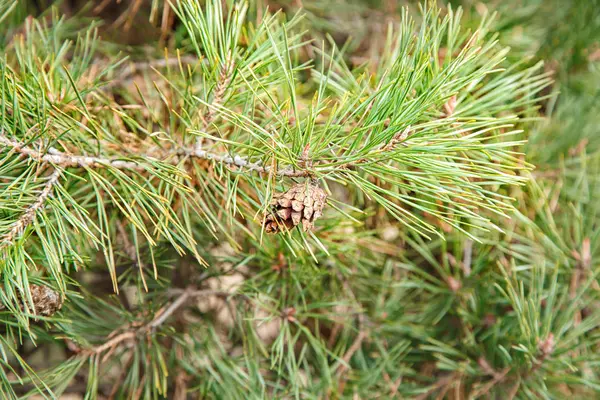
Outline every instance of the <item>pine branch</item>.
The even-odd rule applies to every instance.
[[[72,48],[65,41],[81,28],[72,24],[29,20],[22,43],[13,43],[0,63],[0,132],[0,191],[7,201],[0,209],[4,236],[36,228],[27,247],[16,246],[3,258],[1,303],[20,305],[26,278],[65,288],[76,279],[83,297],[69,295],[62,317],[29,326],[26,313],[12,306],[0,318],[13,318],[1,331],[0,391],[16,398],[39,394],[54,398],[76,390],[81,396],[154,397],[272,398],[290,396],[313,398],[326,396],[443,398],[455,389],[455,397],[559,397],[568,389],[574,396],[592,398],[600,386],[595,373],[598,321],[594,276],[598,275],[598,191],[592,188],[599,175],[588,155],[597,150],[591,131],[562,146],[556,134],[530,133],[523,122],[539,115],[536,100],[549,82],[531,63],[519,64],[497,45],[485,19],[473,33],[460,28],[460,10],[424,5],[416,22],[405,9],[387,32],[375,32],[364,44],[375,43],[376,63],[355,68],[344,63],[356,55],[352,45],[317,59],[303,40],[313,34],[294,31],[307,26],[276,15],[255,15],[254,5],[234,2],[181,0],[173,7],[187,33],[178,31],[176,43],[195,56],[120,64],[113,48],[85,37]],[[333,196],[314,236],[295,232],[262,240],[254,222],[270,197],[291,182],[272,176],[321,178]],[[537,195],[527,172],[541,158],[532,144],[521,154],[524,141],[538,135],[538,142],[553,144],[551,153],[586,161],[580,165],[567,158],[552,181],[543,170],[535,179],[551,186],[548,196]],[[32,354],[19,343],[35,339],[40,349],[49,349],[62,336],[83,344],[68,346],[76,354],[21,382]],[[126,295],[104,301],[109,280]],[[208,270],[187,255],[188,251],[207,254]],[[137,79],[155,67],[159,81]],[[47,190],[52,171],[64,174]],[[198,306],[205,319],[187,314]],[[99,63],[93,54],[96,45],[103,50]],[[155,275],[139,270],[152,263]],[[128,84],[113,97],[109,89]],[[36,133],[39,121],[51,122]],[[197,291],[186,282],[202,285]]]
[[[13,149],[13,150],[38,162],[45,162],[64,167],[80,167],[84,168],[105,167],[109,166],[117,169],[136,170],[145,170],[144,166],[136,162],[97,157],[70,155],[64,153],[52,147],[48,148],[45,154],[26,145],[17,141],[7,138],[0,130],[0,144]]]
[[[113,158],[73,155],[66,154],[52,147],[48,148],[45,154],[27,145],[17,141],[9,139],[0,132],[0,144],[13,149],[13,150],[38,162],[45,162],[64,167],[98,168],[109,167],[123,170],[142,171],[148,169],[142,162],[134,161],[127,161]],[[175,155],[185,155],[200,159],[209,160],[241,168],[249,172],[254,172],[268,174],[273,169],[269,166],[263,166],[258,162],[250,162],[242,157],[235,155],[211,153],[200,149],[183,148],[174,152],[159,152],[147,154],[148,157],[158,156],[163,157]],[[276,171],[276,175],[280,176],[295,177],[301,177],[310,175],[310,171],[306,170],[297,170],[289,168]],[[174,159],[169,162],[176,164],[178,160]]]
[[[218,80],[214,90],[213,99],[210,107],[207,108],[204,118],[203,124],[206,129],[213,122],[216,115],[215,109],[223,104],[225,92],[231,80],[231,75],[230,75],[234,65],[233,58],[229,52],[226,59],[221,67]]]
[[[176,311],[189,299],[193,296],[190,290],[185,290],[176,300],[172,302],[168,308],[157,317],[149,324],[148,323],[147,329],[153,330],[162,324]]]
[[[104,343],[103,344],[84,351],[82,354],[87,355],[96,355],[100,354],[105,351],[113,348],[126,341],[130,340],[135,339],[139,331],[128,331],[115,336]]]
[[[203,129],[206,131],[214,121],[216,114],[216,109],[223,104],[225,92],[231,80],[231,71],[234,67],[232,54],[229,52],[221,67],[218,79],[215,87],[211,104],[207,108],[205,114],[201,117]],[[198,137],[195,146],[195,152],[201,152],[203,145],[203,137]]]
[[[346,352],[342,358],[343,363],[338,368],[337,373],[341,380],[345,379],[342,377],[349,368],[349,363],[352,357],[361,347],[362,343],[368,336],[368,332],[361,328],[359,331],[357,336],[354,341],[350,347]]]
[[[55,169],[48,179],[42,190],[36,199],[19,218],[18,220],[14,222],[10,230],[0,238],[0,249],[7,246],[11,245],[16,238],[21,235],[25,228],[31,224],[35,219],[36,214],[44,207],[46,201],[51,195],[53,188],[59,181],[62,171],[58,169]]]
[[[250,162],[246,159],[238,155],[232,156],[228,154],[219,154],[208,152],[201,149],[196,148],[192,149],[183,149],[179,151],[180,154],[184,154],[193,157],[202,159],[215,161],[221,163],[237,167],[248,172],[256,172],[262,174],[270,174],[273,169],[271,166],[264,166],[259,162]],[[277,170],[273,173],[278,176],[295,177],[303,177],[311,175],[310,170],[298,170],[291,168],[285,168],[287,169]]]
[[[444,389],[455,383],[455,379],[460,375],[455,372],[447,374],[441,377],[425,392],[420,395],[415,397],[415,400],[424,400],[429,398],[433,394],[442,389]],[[439,397],[439,398],[443,398],[443,395]]]
[[[178,296],[166,309],[159,311],[151,321],[134,329],[130,329],[113,337],[101,344],[88,349],[76,349],[82,354],[87,356],[92,355],[98,355],[108,350],[111,350],[123,343],[128,341],[135,340],[141,335],[152,332],[165,323],[167,319],[183,306],[189,300],[193,298],[216,295],[219,296],[230,296],[233,294],[227,292],[215,290],[195,290],[191,288],[179,290],[173,289],[168,292]],[[243,299],[247,297],[243,295],[240,295]]]

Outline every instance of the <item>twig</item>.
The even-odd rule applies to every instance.
[[[569,295],[571,299],[575,298],[580,286],[581,280],[584,275],[589,272],[592,264],[592,260],[590,243],[590,239],[588,236],[582,240],[581,251],[573,250],[572,253],[578,264],[573,268],[569,290]],[[594,280],[595,287],[597,290],[597,284]]]
[[[480,388],[471,393],[471,398],[477,398],[483,396],[489,393],[493,387],[504,381],[511,368],[507,367],[500,372],[496,374],[492,380]]]
[[[206,126],[210,125],[213,121],[215,116],[215,106],[221,105],[224,99],[225,92],[228,86],[231,81],[231,77],[230,75],[233,68],[233,59],[229,53],[224,63],[221,68],[218,81],[215,87],[214,92],[212,104],[213,107],[208,107],[205,116],[205,124]]]
[[[138,251],[136,247],[130,241],[127,233],[123,224],[120,220],[117,220],[116,226],[119,234],[122,239],[124,247],[125,252],[127,256],[139,270],[143,285],[145,290],[148,291],[146,280],[143,273],[144,267],[143,262],[139,259],[138,255]]]
[[[381,149],[381,151],[391,151],[395,149],[397,145],[403,143],[408,137],[411,132],[411,126],[407,126],[403,131],[400,131],[395,134],[388,143],[384,145]]]
[[[206,130],[215,119],[215,108],[221,105],[223,101],[226,89],[231,81],[230,73],[233,68],[233,59],[230,53],[228,54],[221,68],[218,80],[213,93],[213,99],[210,106],[207,109],[202,119],[204,131]],[[195,149],[197,151],[201,151],[203,143],[203,137],[198,137],[196,142]]]
[[[238,155],[232,156],[228,154],[219,154],[211,153],[201,149],[196,148],[194,149],[183,149],[178,152],[181,154],[185,154],[189,156],[208,160],[212,160],[221,163],[236,166],[248,172],[270,173],[273,168],[270,166],[264,166],[258,162],[251,162],[244,158]],[[276,170],[275,174],[279,176],[296,177],[301,177],[310,175],[310,171],[306,170],[296,170],[292,168],[285,168],[287,169]]]
[[[190,299],[195,297],[215,295],[224,296],[237,295],[248,299],[246,295],[235,294],[214,290],[194,290],[190,288],[186,289],[175,289],[169,290],[169,294],[178,296],[163,312],[159,312],[152,321],[140,327],[126,331],[111,338],[103,344],[82,351],[81,353],[85,355],[98,355],[107,350],[111,350],[125,341],[135,340],[140,334],[152,332],[162,324]]]
[[[60,169],[55,169],[44,186],[41,192],[36,199],[26,210],[17,221],[13,223],[9,232],[2,236],[0,240],[0,249],[13,243],[14,239],[22,234],[26,227],[30,225],[34,220],[37,213],[44,206],[46,201],[51,194],[54,186],[57,184],[62,173]]]
[[[463,252],[463,261],[462,263],[464,274],[467,278],[471,273],[472,255],[473,248],[473,244],[474,244],[472,239],[467,239],[465,242],[465,246]]]
[[[138,331],[128,331],[114,337],[103,344],[92,348],[83,352],[83,353],[87,355],[96,354],[100,354],[106,350],[110,349],[125,341],[135,338]]]
[[[102,344],[83,351],[82,354],[89,355],[98,355],[107,350],[111,350],[123,342],[136,339],[141,334],[151,332],[159,326],[190,298],[191,291],[186,290],[174,301],[170,305],[165,311],[160,313],[150,322],[138,328],[124,332],[115,336]]]
[[[391,379],[391,378],[387,372],[383,372],[383,375],[384,379],[389,386],[390,391],[389,396],[394,399],[402,382],[402,376],[398,377],[394,383]]]
[[[513,400],[516,396],[519,390],[521,382],[521,380],[520,376],[517,376],[517,379],[515,383],[508,392],[507,396],[506,397],[507,400]]]
[[[15,151],[39,162],[45,162],[66,167],[103,167],[110,166],[118,169],[141,170],[145,169],[144,165],[137,162],[105,158],[73,155],[68,155],[52,147],[49,147],[46,154],[43,154],[39,151],[29,147],[25,144],[8,138],[0,130],[0,144],[11,148]]]
[[[353,355],[360,349],[365,338],[368,337],[368,332],[362,329],[362,320],[365,318],[361,315],[359,318],[359,332],[357,336],[342,358],[343,363],[341,363],[337,369],[336,373],[338,377],[338,392],[343,393],[346,382],[346,377],[345,375],[349,368],[349,363]]]
[[[348,365],[352,357],[360,348],[364,339],[369,335],[366,331],[361,329],[358,334],[354,341],[350,347],[346,352],[342,358],[343,363],[338,367],[337,372],[339,376],[343,375],[349,368]]]
[[[534,374],[543,364],[546,359],[554,352],[556,341],[555,343],[555,338],[553,333],[549,333],[549,335],[543,340],[539,341],[538,345],[538,349],[540,354],[534,361],[534,366],[528,371],[527,376]]]
[[[477,388],[471,392],[469,398],[478,398],[489,393],[492,389],[492,388],[501,383],[507,378],[507,376],[511,369],[510,367],[505,368],[499,372],[492,368],[488,361],[484,358],[480,358],[478,362],[483,371],[489,375],[490,375],[494,378],[488,382],[484,385]]]
[[[429,388],[426,392],[416,397],[415,396],[415,400],[423,400],[427,399],[430,395],[434,393],[440,389],[447,386],[453,381],[457,374],[456,373],[452,373],[442,377]]]
[[[147,169],[143,162],[133,161],[127,161],[119,159],[87,156],[71,155],[66,154],[52,147],[48,148],[45,154],[23,143],[7,138],[0,132],[0,145],[11,148],[18,153],[28,157],[39,162],[46,162],[64,167],[97,168],[110,167],[123,170],[128,170],[143,171]],[[185,155],[196,158],[215,161],[219,163],[235,166],[248,172],[269,173],[273,168],[269,166],[265,167],[260,162],[251,162],[244,158],[238,155],[232,156],[228,154],[218,154],[199,149],[182,148],[174,152],[163,153],[162,155]],[[297,177],[307,176],[311,174],[309,170],[298,170],[291,168],[288,168],[275,171],[278,176]]]
[[[118,391],[121,387],[122,384],[128,373],[134,359],[134,355],[133,352],[130,352],[129,357],[126,362],[122,364],[123,366],[122,370],[118,377],[115,381],[112,388],[110,394],[109,392],[108,400],[114,400]]]
[[[338,367],[337,372],[339,379],[339,391],[342,392],[346,381],[344,375],[349,368],[349,363],[352,357],[361,347],[363,342],[368,336],[368,330],[364,327],[366,319],[365,314],[359,314],[358,319],[358,323],[359,333],[350,347],[346,352],[342,358],[343,363]],[[344,289],[353,300],[360,306],[360,303],[353,292],[349,282],[344,275],[338,272],[338,277],[340,280]]]
[[[153,329],[157,328],[159,326],[167,319],[192,296],[190,290],[186,290],[157,318],[154,319],[148,326],[148,328]]]
[[[203,297],[208,296],[231,297],[236,297],[241,298],[247,301],[253,300],[248,296],[244,294],[240,293],[230,292],[222,290],[203,289],[201,290],[177,289],[169,289],[168,294],[172,296],[179,296],[188,291],[190,297]]]
[[[446,117],[450,118],[454,114],[456,106],[457,106],[457,95],[452,95],[443,106],[444,113]]]

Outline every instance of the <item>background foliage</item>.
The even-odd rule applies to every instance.
[[[343,398],[508,398],[525,399],[596,398],[600,390],[599,363],[600,181],[600,91],[600,4],[596,1],[520,0],[427,4],[353,0],[254,1],[247,4],[219,0],[59,2],[0,0],[0,270],[3,287],[0,293],[0,391],[5,398]],[[273,196],[311,177],[328,193],[328,204],[314,231],[265,235],[261,226]],[[31,293],[32,285],[48,286],[65,300],[60,311],[48,317],[39,313]]]

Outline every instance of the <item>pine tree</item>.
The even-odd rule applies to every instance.
[[[139,50],[101,39],[111,31],[83,11],[72,13],[63,3],[32,18],[30,3],[0,0],[0,277],[0,391],[5,398],[56,398],[75,393],[87,398],[416,398],[593,398],[600,390],[598,371],[600,213],[600,154],[597,137],[598,58],[599,17],[596,3],[564,5],[531,0],[513,13],[510,5],[499,6],[500,16],[488,15],[482,4],[437,7],[432,1],[416,6],[371,5],[351,0],[336,8],[311,0],[275,11],[259,2],[205,1],[150,2],[148,19],[161,26],[158,43]],[[132,2],[112,27],[131,30],[142,2]],[[355,33],[340,21],[366,14]],[[565,20],[586,28],[582,32],[564,31]]]

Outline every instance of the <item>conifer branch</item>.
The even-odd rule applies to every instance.
[[[244,158],[238,155],[232,156],[228,154],[222,154],[212,153],[201,149],[196,148],[192,149],[182,149],[178,153],[201,159],[210,160],[220,163],[238,167],[248,172],[256,172],[262,174],[269,174],[274,169],[270,166],[264,166],[259,162],[251,162]],[[287,169],[276,170],[274,175],[290,177],[303,177],[308,176],[312,173],[307,170],[298,170],[291,168],[285,168]]]
[[[105,167],[109,166],[118,169],[141,170],[145,169],[143,165],[138,162],[89,156],[71,155],[66,154],[52,147],[48,148],[45,154],[22,143],[8,138],[0,131],[0,144],[13,149],[14,151],[39,162],[45,162],[64,167],[80,167],[84,168]]]
[[[225,92],[231,80],[231,76],[230,75],[233,68],[233,58],[229,52],[222,66],[220,71],[219,78],[215,87],[213,96],[212,107],[208,107],[205,114],[204,124],[206,128],[214,121],[215,115],[215,108],[223,104]]]
[[[85,350],[78,350],[84,355],[99,355],[105,351],[113,349],[124,342],[134,340],[140,335],[146,333],[150,333],[160,326],[189,300],[196,297],[208,296],[215,295],[224,296],[233,294],[222,291],[210,290],[196,290],[190,288],[186,289],[168,291],[172,294],[176,294],[177,298],[165,309],[158,312],[156,316],[148,323],[136,328],[128,330],[113,337],[101,344]]]
[[[125,341],[131,340],[135,338],[138,332],[136,331],[128,331],[115,336],[104,343],[100,345],[84,351],[83,354],[88,355],[95,355],[100,354],[105,351],[111,349]]]
[[[214,120],[216,115],[215,108],[223,104],[225,92],[231,81],[231,71],[233,68],[233,57],[229,52],[221,67],[218,79],[214,90],[212,104],[207,108],[202,120],[203,129],[206,131]],[[195,150],[198,152],[202,150],[203,138],[199,137],[196,142]]]
[[[441,377],[425,392],[420,395],[415,397],[415,400],[424,400],[430,397],[434,393],[442,389],[442,390],[452,385],[459,374],[457,372],[453,372],[448,374]],[[438,397],[443,399],[443,395]]]
[[[148,325],[146,329],[150,329],[154,330],[163,323],[176,311],[192,296],[191,290],[185,290],[176,300],[171,303],[167,309],[163,312]]]
[[[46,201],[51,195],[53,188],[59,181],[62,171],[58,169],[55,169],[48,179],[42,190],[36,199],[19,218],[18,220],[14,222],[11,228],[0,240],[0,248],[8,246],[19,236],[20,236],[27,226],[29,226],[35,219],[36,214],[44,207]]]
[[[78,396],[177,398],[198,395],[215,398],[270,398],[294,393],[304,397],[445,397],[525,397],[529,394],[552,399],[565,393],[592,398],[600,385],[595,373],[594,335],[600,325],[595,305],[598,269],[598,142],[575,110],[596,109],[568,98],[539,105],[551,80],[535,62],[514,63],[536,46],[533,32],[525,29],[510,54],[497,43],[511,44],[504,22],[497,40],[490,19],[478,16],[476,32],[461,28],[461,9],[424,4],[418,19],[411,18],[412,8],[397,14],[389,9],[389,31],[365,23],[369,37],[338,51],[319,39],[320,27],[312,24],[323,15],[334,38],[344,16],[338,9],[324,10],[309,0],[310,20],[260,12],[252,2],[181,0],[163,5],[153,0],[153,19],[167,24],[178,15],[177,40],[144,45],[145,56],[124,62],[119,47],[97,39],[94,29],[80,32],[79,16],[22,19],[26,10],[8,0],[0,0],[0,46],[6,54],[0,60],[0,226],[0,247],[32,231],[27,245],[2,249],[0,307],[5,323],[0,338],[0,389],[8,398]],[[265,241],[256,222],[267,200],[289,192],[293,200],[278,202],[270,211],[282,216],[315,213],[315,196],[298,193],[309,190],[318,178],[332,196],[316,232],[287,232]],[[80,285],[82,297],[67,292],[61,316],[33,325],[28,321],[52,316],[63,302],[57,291],[42,314],[30,283],[66,289]],[[63,337],[68,351],[42,365],[36,362],[24,340],[49,350]],[[551,136],[543,126],[530,132],[528,122],[548,111]],[[370,53],[372,63],[354,67],[345,61]],[[493,338],[494,346],[473,346],[473,338]],[[562,112],[578,124],[555,124]],[[599,76],[594,71],[584,87],[594,88]],[[109,284],[122,295],[107,298]],[[202,267],[199,254],[206,254],[210,269]],[[593,15],[578,4],[575,15]],[[20,11],[7,18],[6,5]],[[9,42],[16,32],[22,32],[23,40]],[[541,172],[528,175],[534,163]]]
[[[353,355],[359,350],[361,346],[363,341],[369,336],[366,330],[360,329],[358,334],[354,341],[350,347],[346,352],[342,358],[343,364],[340,365],[337,371],[338,376],[342,376],[349,368],[348,365]]]
[[[542,340],[538,341],[538,350],[540,354],[533,360],[534,364],[527,374],[530,375],[534,373],[541,368],[545,360],[554,352],[556,344],[554,334],[550,332],[547,337]]]
[[[124,170],[128,170],[143,171],[147,169],[141,162],[111,158],[90,156],[72,155],[66,154],[52,147],[48,148],[45,154],[25,144],[8,138],[0,132],[0,144],[11,148],[15,151],[21,154],[39,162],[45,162],[64,167],[98,168],[109,167]],[[176,154],[185,155],[196,158],[213,161],[241,168],[247,172],[270,173],[272,169],[270,166],[264,166],[258,162],[250,162],[246,159],[237,155],[222,154],[212,153],[201,149],[193,148],[184,148],[174,152],[158,152],[155,154],[148,154],[148,156],[166,156]],[[290,168],[275,171],[277,176],[296,177],[310,176],[310,172],[306,170],[297,170]]]

